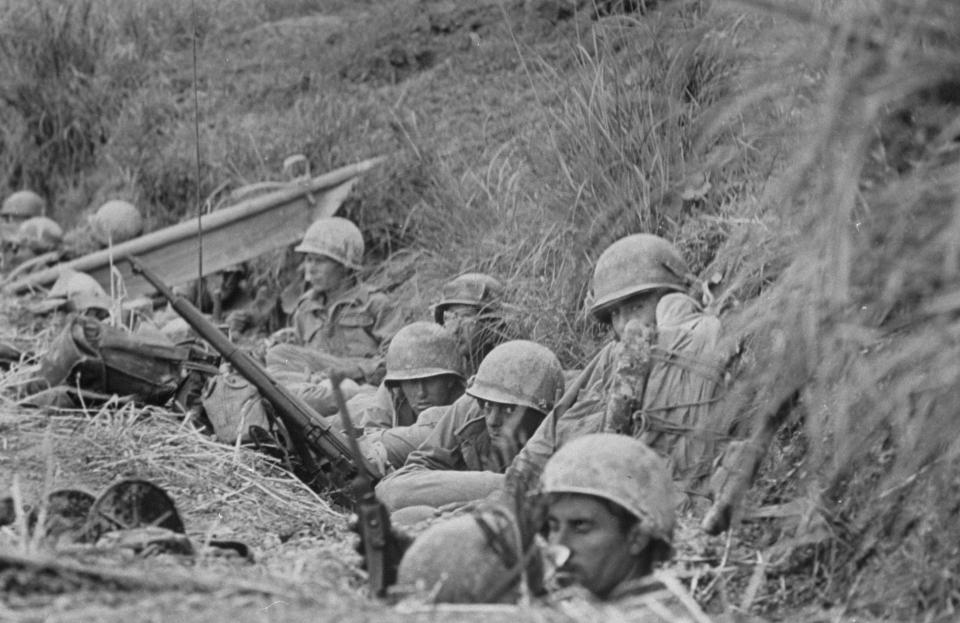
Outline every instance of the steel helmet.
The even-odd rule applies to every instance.
[[[391,383],[445,375],[454,375],[463,380],[464,374],[456,340],[438,324],[427,322],[416,322],[401,328],[391,340],[386,356],[386,375],[383,381]]]
[[[513,340],[495,347],[482,361],[466,393],[474,398],[499,403],[521,405],[538,411],[545,415],[549,412],[564,390],[564,377],[559,360],[551,350],[535,342],[523,340]]]
[[[295,248],[295,252],[319,254],[330,258],[349,268],[357,270],[361,268],[361,262],[365,249],[362,235],[358,227],[349,220],[339,217],[324,217],[312,223],[306,232],[300,244]]]
[[[29,218],[21,223],[17,231],[16,242],[21,245],[27,247],[35,253],[45,253],[57,249],[63,241],[63,230],[56,222],[47,217],[38,216]]]
[[[675,517],[676,492],[668,469],[663,460],[643,442],[628,436],[610,433],[595,433],[579,437],[562,446],[546,463],[541,478],[541,491],[546,494],[555,493],[569,493],[591,495],[614,502],[638,518],[642,530],[652,537],[672,546]]]
[[[471,305],[486,310],[499,307],[503,292],[503,286],[498,280],[488,275],[480,273],[466,273],[444,284],[441,291],[441,300],[433,305],[434,320],[438,323],[443,324],[443,311],[451,305]]]
[[[597,262],[593,273],[591,311],[599,320],[607,322],[611,308],[617,303],[637,294],[658,289],[683,291],[688,269],[680,254],[671,243],[661,237],[649,234],[634,234],[616,241],[603,252]]]
[[[33,191],[27,190],[23,190],[12,193],[4,200],[0,211],[0,215],[25,219],[38,216],[43,216],[46,211],[46,203],[43,198]]]
[[[398,585],[407,589],[417,589],[431,596],[433,603],[512,603],[516,599],[520,581],[520,575],[516,524],[511,515],[502,509],[494,508],[467,515],[461,515],[433,525],[419,535],[403,556],[398,571]]]
[[[49,297],[52,301],[58,299],[71,302],[75,310],[80,311],[93,308],[109,311],[111,306],[111,300],[101,285],[94,278],[87,274],[73,270],[65,270],[50,289]]]
[[[103,204],[96,212],[90,220],[94,237],[102,244],[118,244],[138,236],[143,232],[143,218],[135,206],[127,201],[119,200],[110,200]]]

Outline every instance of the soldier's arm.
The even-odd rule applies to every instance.
[[[371,333],[380,341],[381,352],[385,352],[387,345],[393,337],[406,323],[400,310],[389,297],[382,293],[378,292],[371,295],[369,302],[369,309],[376,319]]]
[[[369,391],[363,391],[349,400],[347,406],[354,424],[368,432],[372,429],[388,429],[392,427],[394,422],[393,396],[385,384],[381,383],[375,392]]]
[[[430,437],[438,422],[446,411],[445,407],[432,407],[422,412],[415,423],[409,426],[394,427],[383,431],[379,440],[389,463],[396,468],[400,469],[404,465],[410,454],[422,446]]]

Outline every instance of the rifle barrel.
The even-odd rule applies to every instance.
[[[157,289],[185,321],[235,368],[237,372],[258,389],[266,400],[270,402],[276,410],[286,416],[282,418],[289,428],[292,424],[335,466],[338,470],[351,471],[352,465],[350,449],[338,438],[328,422],[300,398],[275,381],[251,356],[231,342],[226,335],[206,319],[198,309],[185,298],[172,292],[158,276],[132,256],[128,256],[127,260],[135,272],[140,274]]]

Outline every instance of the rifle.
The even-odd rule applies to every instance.
[[[184,297],[173,293],[158,276],[132,256],[127,256],[127,260],[135,274],[140,274],[167,300],[178,314],[249,382],[254,386],[273,408],[272,416],[278,417],[286,429],[308,475],[307,484],[341,489],[358,470],[352,459],[350,451],[327,421],[300,398],[275,381],[256,360],[236,346],[191,303]],[[327,462],[322,466],[317,463],[312,452]]]
[[[375,476],[361,453],[357,439],[350,431],[354,429],[340,385],[344,377],[338,371],[330,375],[335,399],[358,469],[351,487],[355,498],[356,529],[360,534],[371,591],[377,597],[384,597],[388,587],[396,583],[398,569],[403,547],[395,537],[391,527],[390,516],[386,506],[376,498],[374,487]]]

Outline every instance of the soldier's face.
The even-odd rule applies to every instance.
[[[323,255],[306,253],[302,264],[305,281],[314,289],[320,292],[336,291],[346,279],[348,272],[347,268],[335,260]]]
[[[425,409],[436,406],[443,406],[451,404],[462,392],[461,384],[455,375],[442,375],[420,379],[401,381],[400,388],[406,400],[417,416]]]
[[[479,308],[473,305],[455,304],[443,309],[443,326],[455,337],[462,348],[469,348],[475,340],[480,330],[479,313]]]
[[[656,308],[661,296],[659,291],[643,293],[623,300],[612,308],[610,314],[610,320],[618,339],[622,337],[624,328],[631,320],[636,319],[640,322],[655,329],[656,324]]]
[[[451,304],[443,310],[443,322],[444,326],[475,320],[479,314],[479,309],[477,306],[464,304]]]
[[[614,587],[631,576],[638,565],[638,557],[643,547],[638,548],[632,533],[636,528],[624,534],[618,520],[603,502],[591,495],[569,493],[556,495],[550,502],[547,515],[549,544],[567,547],[569,555],[557,574],[557,580],[563,585],[578,583],[599,597],[605,598]]]

